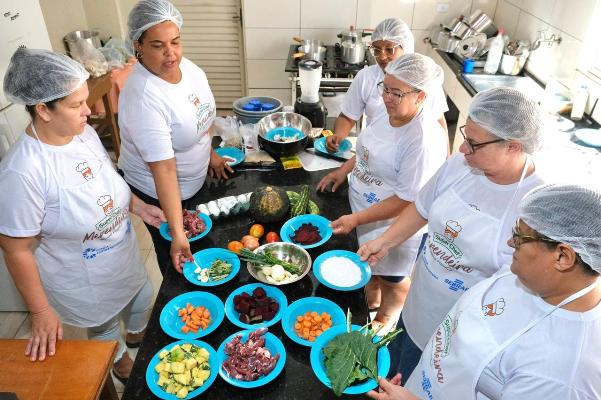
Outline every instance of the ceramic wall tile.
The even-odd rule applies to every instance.
[[[291,38],[300,34],[299,29],[281,29],[259,28],[247,28],[245,31],[245,47],[247,59],[284,59],[288,56],[289,47],[293,42]]]
[[[473,12],[477,9],[479,9],[489,16],[490,18],[494,17],[498,1],[499,0],[473,0],[471,10],[471,12]]]
[[[247,65],[247,86],[250,88],[289,88],[290,84],[288,80],[288,73],[284,71],[286,63],[286,60],[248,60]]]
[[[357,7],[357,0],[301,0],[301,28],[347,28],[351,25],[356,25]]]
[[[578,6],[575,5],[573,0],[556,0],[556,4],[553,10],[552,16],[550,23],[562,31],[580,40],[584,40],[592,30],[598,28],[601,16],[601,6],[597,0],[578,0]]]
[[[411,26],[413,17],[414,4],[414,0],[358,0],[357,9],[357,26],[360,28],[375,28],[378,23],[387,18],[399,18]]]
[[[508,1],[500,0],[497,6],[494,19],[495,24],[499,27],[502,27],[509,36],[513,38],[515,35],[516,30],[520,13],[520,9],[512,4]]]
[[[245,24],[245,28],[300,28],[300,6],[301,0],[243,0],[242,4]]]
[[[556,0],[530,0],[522,2],[521,9],[547,23],[551,24],[551,19],[553,12],[555,6]],[[573,1],[572,6],[573,8]]]
[[[412,32],[414,36],[414,52],[426,55],[427,51],[427,47],[431,47],[429,46],[431,45],[424,43],[424,39],[430,35],[430,31],[428,30],[422,30],[412,29]]]
[[[420,0],[415,3],[413,20],[411,29],[429,30],[441,23],[444,23],[461,14],[469,16],[472,5],[472,0],[466,0],[442,1],[440,0]],[[438,8],[443,5],[449,9],[445,12],[439,12]]]
[[[301,37],[304,39],[312,39],[321,40],[324,44],[329,45],[333,45],[340,40],[337,36],[340,32],[349,28],[341,26],[336,29],[325,29],[303,28],[301,30]]]

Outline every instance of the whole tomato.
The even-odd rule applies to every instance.
[[[229,250],[237,254],[241,251],[240,250],[245,246],[239,241],[230,241],[227,246],[228,250]]]
[[[263,236],[264,232],[264,227],[260,224],[255,224],[253,225],[252,225],[249,231],[249,234],[254,237],[258,239],[259,239]]]
[[[280,241],[280,237],[279,237],[278,233],[272,231],[268,233],[267,233],[265,237],[265,242],[267,243],[271,243]]]

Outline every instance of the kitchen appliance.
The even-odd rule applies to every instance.
[[[365,57],[365,45],[360,41],[356,42],[356,37],[355,39],[343,41],[341,45],[342,53],[341,57],[343,62],[350,64],[355,64],[362,63]]]
[[[315,60],[305,60],[298,62],[301,91],[301,96],[297,98],[294,107],[295,112],[309,119],[313,127],[325,127],[327,111],[319,95],[319,91],[322,74],[322,62]]]

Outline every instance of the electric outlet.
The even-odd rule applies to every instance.
[[[437,12],[440,13],[447,13],[449,10],[449,4],[447,3],[438,3],[436,9]]]

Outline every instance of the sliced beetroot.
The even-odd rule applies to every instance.
[[[239,320],[244,323],[249,324],[257,323],[273,319],[275,315],[279,310],[279,305],[273,298],[269,297],[263,288],[258,287],[253,291],[252,296],[244,292],[239,295],[234,296],[234,307],[236,311],[240,313]]]
[[[253,297],[255,297],[257,299],[262,299],[266,297],[266,293],[264,289],[262,287],[258,287],[253,290]]]
[[[308,245],[313,244],[318,242],[322,239],[319,233],[319,229],[315,226],[309,223],[304,223],[296,230],[291,238],[293,242],[299,244]]]

